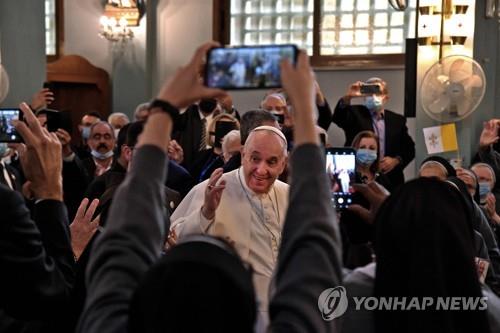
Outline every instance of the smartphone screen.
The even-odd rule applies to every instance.
[[[355,150],[351,148],[328,148],[325,150],[326,156],[326,171],[330,181],[330,187],[332,195],[332,202],[338,210],[342,210],[348,207],[352,202],[352,196],[353,192],[351,185],[355,180]]]
[[[12,124],[12,120],[17,119],[22,119],[22,114],[20,109],[11,108],[13,109],[0,109],[0,142],[22,142],[22,138],[16,130]]]
[[[371,95],[376,94],[380,94],[380,85],[376,84],[362,84],[360,87],[360,92],[363,94],[367,94]]]
[[[295,45],[287,44],[285,45],[275,45],[244,47],[214,48],[209,51],[205,70],[205,85],[212,88],[231,89],[265,89],[281,87],[281,81],[280,64],[283,59],[288,59],[295,64],[297,56],[297,48]]]

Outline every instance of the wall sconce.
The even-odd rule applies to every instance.
[[[102,37],[114,43],[118,42],[125,43],[134,38],[134,33],[130,27],[137,26],[139,25],[139,21],[145,11],[144,1],[138,0],[108,0],[105,6],[104,16],[101,17],[100,22],[101,28],[99,34]]]
[[[469,0],[422,0],[418,2],[418,12],[419,16],[418,21],[417,36],[418,44],[422,46],[439,46],[439,60],[443,55],[443,47],[446,45],[464,45],[473,27],[469,27],[467,20],[467,13],[469,6]]]

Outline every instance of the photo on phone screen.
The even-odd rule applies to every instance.
[[[352,197],[353,191],[351,185],[355,180],[355,150],[351,148],[328,148],[325,150],[326,156],[326,171],[330,181],[330,188],[332,195],[332,201],[335,207],[339,210],[347,208],[352,202]]]
[[[283,59],[289,59],[292,63],[296,63],[297,53],[297,47],[294,45],[276,45],[245,47],[213,48],[208,52],[205,73],[205,85],[212,88],[231,89],[264,89],[281,87],[281,81],[280,64]]]
[[[0,142],[21,142],[22,138],[21,137],[12,124],[12,120],[17,119],[21,119],[21,113],[20,109],[11,108],[13,109],[0,109]]]

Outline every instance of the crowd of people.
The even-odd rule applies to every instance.
[[[88,111],[78,125],[81,141],[77,142],[66,127],[49,131],[47,109],[54,96],[47,88],[37,93],[30,104],[19,104],[25,120],[12,120],[24,143],[0,143],[0,264],[0,332],[419,332],[498,332],[500,328],[500,203],[500,153],[498,148],[500,120],[486,121],[470,168],[455,168],[444,158],[430,155],[421,165],[416,178],[405,182],[403,170],[415,158],[415,147],[403,116],[384,108],[389,98],[388,84],[378,77],[351,84],[332,112],[315,79],[306,52],[300,52],[295,66],[285,59],[280,65],[282,88],[266,93],[257,109],[239,112],[227,91],[205,87],[199,73],[208,51],[218,44],[206,43],[197,50],[189,63],[166,81],[154,100],[137,106],[132,122],[124,113],[112,113],[106,120],[98,112]],[[335,161],[326,159],[322,141],[332,121],[345,132],[345,146],[354,148],[356,164],[353,174],[340,170],[335,186],[352,193],[353,205],[337,211],[332,203],[333,188],[328,169],[337,169]],[[486,306],[451,310],[360,308],[354,298],[471,298]],[[348,296],[348,306],[340,296],[322,297],[331,288]],[[362,93],[362,84],[379,85],[378,93]]]

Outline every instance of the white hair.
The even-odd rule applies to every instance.
[[[229,144],[236,141],[239,143],[240,143],[241,139],[241,135],[239,130],[232,130],[226,134],[223,138],[222,143],[222,148],[223,154],[224,154],[228,153],[227,149]]]
[[[108,118],[108,123],[112,123],[113,120],[121,118],[125,119],[128,124],[130,121],[129,117],[125,114],[120,112],[113,112],[115,113],[111,113]]]
[[[267,100],[269,98],[275,98],[279,100],[285,105],[287,105],[288,104],[285,97],[282,94],[278,93],[271,93],[267,95],[262,99],[260,106],[262,108],[264,104]]]
[[[148,110],[150,105],[149,101],[144,103],[142,103],[137,106],[134,112],[134,117],[137,121],[137,117],[138,113],[144,110]]]

